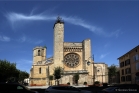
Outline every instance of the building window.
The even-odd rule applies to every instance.
[[[134,57],[133,55],[134,62],[135,61],[139,60],[139,55],[137,53]]]
[[[125,80],[125,76],[122,76],[121,79],[122,82],[126,81]]]
[[[136,81],[139,81],[139,76],[137,76],[135,77]]]
[[[121,62],[120,65],[120,67],[124,67],[124,62]]]
[[[126,81],[131,81],[131,75],[127,75],[126,77]]]
[[[122,69],[122,75],[124,75],[124,69]]]
[[[41,56],[41,53],[39,49],[38,52],[38,56]]]
[[[136,70],[139,70],[139,63],[136,63]]]
[[[125,66],[130,65],[130,59],[127,59],[125,62]]]
[[[125,70],[125,74],[130,74],[131,72],[131,68],[126,68]]]
[[[41,74],[41,66],[39,69],[39,74]]]

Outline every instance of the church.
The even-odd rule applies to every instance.
[[[80,42],[64,42],[64,23],[60,17],[58,17],[55,23],[53,28],[54,30],[54,44],[53,48],[54,50],[53,57],[49,58],[46,58],[47,47],[35,47],[33,50],[33,63],[30,72],[30,85],[39,85],[44,86],[49,85],[49,75],[53,75],[55,66],[56,67],[60,67],[59,66],[63,68],[63,72],[62,76],[59,81],[60,84],[67,84],[68,82],[72,85],[74,85],[74,80],[73,76],[75,73],[79,73],[79,77],[78,84],[82,84],[82,86],[84,82],[87,82],[87,84],[93,84],[94,73],[93,68],[94,67],[91,48],[91,41],[90,39],[86,39]],[[51,85],[55,85],[55,80],[53,80]],[[87,62],[89,62],[92,64],[87,64]]]

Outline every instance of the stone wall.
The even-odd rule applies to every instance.
[[[82,47],[82,43],[81,42],[77,43],[71,42],[64,42],[64,47],[77,47],[75,46],[80,47]]]
[[[78,83],[79,85],[83,85],[85,81],[86,82],[89,84],[89,85],[93,83],[91,83],[92,81],[92,76],[90,76],[87,74],[80,74],[79,77]],[[70,85],[74,85],[75,83],[73,79],[73,76],[74,74],[70,75],[65,75],[59,80],[60,82],[60,84],[68,84],[66,83],[70,82]]]
[[[31,79],[30,82],[30,86],[45,86],[46,84],[46,77],[45,79],[41,78],[33,78],[35,79]]]

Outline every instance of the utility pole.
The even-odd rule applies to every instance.
[[[95,66],[94,63],[95,65],[94,60],[94,54],[93,56],[93,84],[95,81]]]
[[[93,84],[95,81],[95,71],[94,60],[93,63]]]

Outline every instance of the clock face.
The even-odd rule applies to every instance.
[[[78,66],[80,61],[79,55],[75,53],[70,53],[66,55],[65,54],[64,60],[64,64],[68,67],[73,68]]]

